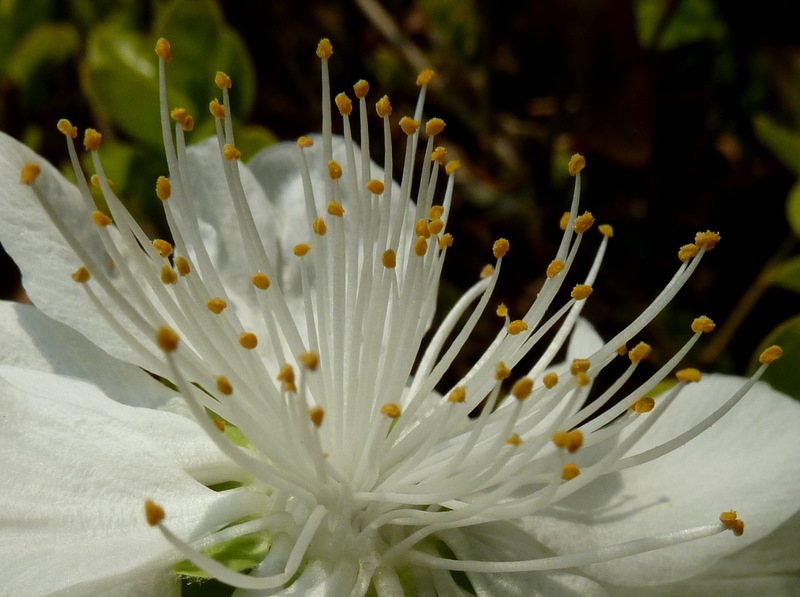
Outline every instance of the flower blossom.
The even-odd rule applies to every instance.
[[[521,315],[490,303],[510,245],[504,238],[486,249],[492,263],[434,327],[438,281],[454,239],[447,230],[458,166],[435,141],[445,126],[437,117],[423,122],[425,93],[434,73],[422,72],[416,113],[398,120],[406,145],[400,183],[393,182],[392,107],[386,96],[375,103],[386,148],[382,167],[370,161],[368,83],[362,80],[332,102],[328,73],[331,45],[324,39],[316,50],[322,64],[322,133],[265,149],[244,165],[227,111],[231,78],[217,72],[222,101],[211,101],[217,136],[187,148],[193,117],[167,102],[166,70],[172,49],[161,39],[158,46],[162,128],[169,174],[155,183],[172,238],[152,240],[120,202],[102,168],[100,132],[86,129],[84,140],[108,213],[95,206],[74,145],[78,130],[66,120],[59,122],[77,178],[77,188],[42,158],[6,135],[0,136],[0,238],[23,272],[25,288],[36,307],[2,303],[0,364],[1,440],[5,469],[1,486],[0,583],[8,595],[179,595],[179,578],[215,578],[244,595],[555,595],[788,594],[797,589],[798,552],[789,548],[799,522],[800,466],[792,453],[800,426],[800,406],[757,379],[781,349],[765,350],[761,367],[749,380],[680,369],[670,390],[649,396],[714,322],[704,316],[687,323],[687,343],[652,376],[631,390],[629,380],[651,348],[635,338],[676,294],[720,236],[706,231],[680,249],[675,273],[649,307],[606,343],[580,315],[614,231],[579,209],[583,157],[570,161],[576,192],[562,223],[563,238],[534,303]],[[497,317],[497,335],[462,379],[446,388],[443,378],[482,316]],[[580,245],[594,245],[595,258],[588,272],[574,271]],[[627,361],[623,374],[592,391],[609,362]],[[342,136],[333,136],[333,103],[341,118]]]

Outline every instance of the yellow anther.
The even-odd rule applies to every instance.
[[[439,163],[439,164],[443,164],[446,158],[447,154],[446,149],[442,146],[435,148],[432,152],[431,157],[431,161],[435,161]]]
[[[209,110],[214,117],[221,120],[225,118],[226,113],[225,106],[221,105],[215,97],[209,104]]]
[[[163,264],[161,268],[160,277],[162,283],[167,284],[176,284],[178,276],[174,270],[167,264]]]
[[[254,333],[250,332],[242,332],[239,336],[239,343],[243,348],[251,350],[257,347],[258,341],[257,337]]]
[[[269,277],[265,274],[260,272],[255,274],[251,277],[251,283],[257,288],[261,290],[266,290],[270,287],[271,281]]]
[[[452,174],[461,167],[461,162],[458,160],[453,160],[448,162],[445,167],[445,171],[448,176]]]
[[[376,102],[376,112],[380,118],[384,118],[390,116],[392,113],[392,108],[391,104],[387,95],[384,95],[381,99]]]
[[[504,362],[501,361],[496,364],[495,369],[495,379],[499,381],[500,380],[506,379],[510,376],[511,372],[506,366]]]
[[[573,229],[576,233],[580,234],[584,232],[590,228],[594,223],[594,218],[591,213],[587,211],[577,217],[573,225]]]
[[[173,246],[169,242],[162,239],[156,239],[152,241],[154,247],[162,258],[167,258],[172,255],[173,251]]]
[[[698,382],[702,377],[700,371],[695,368],[688,368],[677,371],[675,375],[678,381],[690,383],[694,382]]]
[[[220,314],[228,306],[225,300],[219,297],[215,297],[208,300],[207,305],[208,310],[215,314]]]
[[[433,118],[426,121],[425,131],[427,136],[431,137],[442,133],[445,127],[445,123],[442,119],[438,118]]]
[[[423,257],[426,253],[428,248],[428,244],[427,239],[423,236],[419,236],[416,241],[414,247],[414,252],[416,256]]]
[[[306,243],[300,243],[294,246],[293,252],[296,257],[302,257],[306,255],[311,249],[311,245]]]
[[[441,205],[434,205],[430,208],[428,216],[429,220],[433,221],[434,220],[441,219],[444,213],[444,207]]]
[[[280,368],[276,379],[283,383],[283,390],[287,392],[296,392],[297,388],[295,384],[295,374],[291,364],[285,364]]]
[[[653,409],[655,405],[655,399],[646,396],[641,398],[630,407],[631,409],[640,414],[649,412]]]
[[[527,323],[522,320],[514,320],[509,323],[507,327],[507,331],[509,335],[516,335],[528,329]]]
[[[558,259],[554,259],[547,267],[546,274],[548,278],[553,278],[561,272],[566,267],[564,262]]]
[[[90,181],[93,186],[97,188],[101,188],[100,179],[97,174],[93,174],[90,178]],[[112,190],[114,185],[111,179],[106,178],[106,182]]]
[[[98,227],[104,227],[108,226],[112,223],[112,219],[104,213],[97,210],[91,213],[91,218],[94,224]]]
[[[435,74],[433,70],[429,69],[424,69],[426,70],[421,71],[416,80],[416,85],[421,86],[430,84],[433,80]]]
[[[376,195],[381,195],[384,191],[385,187],[383,182],[374,179],[369,181],[366,185],[368,191]]]
[[[321,59],[328,59],[332,56],[333,52],[332,44],[328,38],[322,38],[318,44],[316,51],[316,55]]]
[[[602,224],[598,226],[598,228],[599,232],[604,236],[608,238],[614,237],[613,236],[613,228],[611,225],[607,224]]]
[[[507,306],[503,303],[499,304],[496,310],[496,315],[500,317],[504,317],[508,314],[508,310]]]
[[[76,282],[83,283],[87,282],[90,278],[90,272],[84,267],[82,267],[77,270],[71,274],[72,279]]]
[[[317,368],[319,363],[319,356],[316,352],[312,351],[308,351],[300,355],[298,359],[303,366],[307,369],[314,372]]]
[[[479,279],[485,279],[490,277],[494,274],[495,270],[494,266],[490,264],[483,265],[483,267],[479,275]],[[448,234],[443,235],[448,237]],[[440,249],[441,247],[441,241],[440,243]]]
[[[407,136],[411,136],[418,130],[419,126],[419,122],[418,122],[412,118],[406,117],[402,117],[399,123],[401,129]]]
[[[162,59],[167,62],[171,61],[172,57],[171,52],[171,47],[168,41],[164,38],[160,38],[157,42],[155,47],[155,51],[158,56]]]
[[[20,184],[26,185],[30,185],[34,182],[41,172],[41,169],[39,165],[34,163],[29,163],[22,167],[20,178]]]
[[[401,414],[401,409],[397,404],[393,403],[388,403],[381,406],[380,413],[386,416],[391,419],[397,419]]]
[[[388,249],[383,253],[382,258],[382,263],[386,269],[394,269],[396,266],[396,254],[392,249]]]
[[[178,122],[182,125],[184,123],[188,113],[184,108],[174,108],[170,113],[171,118]]]
[[[512,433],[506,440],[506,444],[514,446],[518,446],[521,445],[522,441],[521,437],[516,433]]]
[[[144,505],[145,515],[148,525],[155,526],[163,520],[165,516],[164,509],[151,500],[146,500]]]
[[[564,212],[559,222],[559,228],[563,231],[565,231],[568,225],[570,217],[570,212]]]
[[[586,164],[585,159],[581,154],[574,154],[571,158],[568,165],[568,170],[570,175],[574,177],[582,170],[583,170]]]
[[[699,332],[708,333],[712,332],[715,328],[715,323],[709,318],[705,316],[701,316],[694,319],[691,325],[691,330],[696,333]]]
[[[217,418],[214,418],[213,421],[214,424],[221,433],[224,433],[226,425],[225,421],[221,419]]]
[[[679,249],[678,256],[681,262],[686,262],[693,258],[697,255],[699,251],[699,247],[694,244],[688,244],[683,246]]]
[[[344,93],[338,93],[335,98],[335,103],[339,111],[340,115],[345,116],[349,116],[352,112],[352,102],[348,96]]]
[[[193,116],[189,115],[187,115],[185,119],[181,124],[181,125],[184,130],[185,131],[189,131],[193,130],[195,121],[194,120]]]
[[[559,448],[564,449],[571,453],[575,452],[582,447],[584,439],[583,434],[580,430],[575,429],[567,432],[558,432],[554,433],[552,439],[555,445]]]
[[[510,248],[510,242],[502,237],[494,242],[493,247],[493,254],[496,259],[500,259],[506,255]]]
[[[575,377],[576,385],[580,387],[585,387],[591,383],[591,379],[587,374],[583,372],[579,372]]]
[[[161,176],[157,179],[156,186],[156,194],[159,199],[163,201],[168,199],[171,194],[171,184],[168,178]]]
[[[356,97],[360,99],[366,96],[369,91],[369,83],[365,80],[362,79],[355,83],[353,86],[354,93]]]
[[[222,153],[226,160],[231,161],[240,159],[242,155],[240,151],[233,146],[229,144],[225,144],[222,149]]]
[[[331,179],[334,180],[341,178],[342,174],[342,169],[340,165],[332,160],[328,162],[328,172]]]
[[[431,232],[427,222],[425,219],[420,219],[415,225],[414,231],[416,235],[421,237],[430,238]]]
[[[298,147],[303,148],[307,148],[312,147],[314,143],[312,139],[306,136],[302,136],[297,139],[297,143]]]
[[[233,391],[232,385],[225,375],[221,375],[216,378],[216,382],[217,388],[220,393],[224,395],[231,395]]]
[[[579,468],[573,463],[569,463],[564,465],[562,473],[562,480],[567,481],[571,480],[579,476],[581,472]]]
[[[737,514],[736,511],[728,511],[720,514],[719,520],[726,528],[733,531],[734,535],[741,536],[744,531],[744,522],[737,518]]]
[[[216,86],[220,89],[230,89],[232,86],[232,81],[230,76],[225,73],[221,71],[217,71],[215,75],[214,81]]]
[[[647,358],[650,354],[652,349],[647,343],[641,342],[628,352],[629,359],[633,363],[638,363]]]
[[[95,130],[90,128],[91,129],[86,129],[84,136],[84,146],[87,151],[97,151],[101,145],[102,139],[102,134]]]
[[[628,352],[627,345],[623,344],[617,348],[616,351],[620,356],[624,356]]]
[[[586,373],[591,367],[591,363],[589,359],[579,358],[575,358],[572,362],[570,366],[570,373],[575,376],[582,372],[582,373]]]
[[[338,202],[331,200],[327,207],[327,213],[335,217],[342,217],[345,212],[344,208]]]
[[[438,242],[439,248],[440,250],[444,250],[444,249],[453,245],[453,237],[450,233],[446,233],[441,236]]]
[[[320,427],[323,421],[324,417],[324,410],[320,407],[314,407],[309,410],[309,416],[312,422],[316,427]]]
[[[511,393],[516,399],[522,401],[529,397],[533,389],[533,380],[528,377],[523,377],[516,381],[512,386]]]
[[[779,359],[783,356],[783,352],[782,347],[775,345],[769,347],[762,352],[759,357],[759,362],[762,364],[769,364],[774,362]]]
[[[183,257],[175,257],[173,261],[176,268],[180,276],[185,276],[189,274],[191,270],[188,260]]]
[[[709,230],[705,232],[698,232],[695,237],[694,242],[699,248],[704,248],[708,251],[714,248],[716,244],[720,241],[720,234]]]
[[[63,134],[73,139],[77,138],[78,131],[77,127],[73,126],[69,120],[65,119],[60,119],[57,124],[58,130]]]
[[[576,300],[583,300],[587,298],[591,294],[593,290],[591,286],[584,284],[577,284],[573,289],[570,296]]]
[[[457,386],[452,390],[448,396],[448,401],[452,403],[463,403],[466,398],[466,388],[463,386]]]
[[[312,226],[314,233],[320,236],[324,236],[327,232],[327,226],[322,218],[318,218],[313,221]]]
[[[161,326],[156,332],[156,341],[158,346],[166,353],[173,352],[177,347],[179,340],[178,334],[170,328],[166,326]]]
[[[438,235],[443,230],[444,226],[444,222],[440,219],[436,219],[431,221],[429,225],[429,229],[430,233],[434,235]]]
[[[551,389],[557,385],[559,379],[557,373],[551,372],[544,375],[543,379],[543,383],[547,389]]]

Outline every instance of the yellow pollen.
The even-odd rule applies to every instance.
[[[342,169],[340,165],[332,160],[328,162],[328,172],[331,179],[334,180],[341,178],[342,174]]]
[[[226,301],[219,297],[215,297],[208,300],[207,305],[208,310],[215,314],[220,314],[227,306]]]
[[[445,233],[438,241],[440,251],[444,249],[453,245],[453,237],[450,233]]]
[[[181,124],[182,128],[186,131],[192,131],[194,127],[194,120],[193,116],[189,115],[187,115],[185,119]]]
[[[527,323],[522,320],[515,320],[508,323],[507,331],[509,335],[516,335],[528,329]]]
[[[461,162],[458,160],[453,160],[448,162],[445,167],[445,171],[448,176],[454,172],[461,167]]]
[[[439,164],[443,164],[447,154],[445,148],[440,146],[434,149],[431,156],[431,161],[435,161],[439,163]]]
[[[229,144],[225,144],[222,149],[222,153],[226,160],[231,161],[240,159],[242,155],[240,151],[233,146]]]
[[[583,300],[587,298],[591,294],[593,290],[591,286],[584,284],[577,284],[573,289],[570,296],[576,300]]]
[[[651,347],[647,343],[641,342],[628,352],[629,359],[633,363],[638,363],[645,359],[650,355],[651,351]]]
[[[511,394],[518,400],[522,401],[529,397],[533,388],[533,380],[527,377],[523,377],[516,381],[512,387]]]
[[[775,345],[769,347],[762,352],[759,357],[759,362],[762,364],[769,364],[774,362],[779,359],[783,356],[783,352],[782,347]]]
[[[163,351],[168,353],[174,351],[177,347],[179,340],[178,334],[170,328],[166,326],[161,326],[156,332],[156,341],[158,345]]]
[[[336,95],[335,100],[336,105],[339,111],[340,115],[345,116],[349,116],[352,112],[352,102],[348,96],[344,93],[340,93]]]
[[[342,217],[345,212],[344,208],[338,203],[332,200],[329,203],[327,207],[327,213],[335,217]]]
[[[311,249],[311,245],[306,243],[300,243],[294,246],[293,252],[295,256],[302,257],[306,255]]]
[[[242,332],[239,336],[239,344],[244,348],[250,350],[255,349],[258,343],[258,340],[255,334],[251,332]]]
[[[84,267],[82,267],[77,270],[71,274],[73,280],[79,283],[83,283],[87,282],[90,278],[90,272]]]
[[[514,446],[518,446],[521,445],[522,441],[521,437],[516,433],[512,433],[506,440],[506,444]]]
[[[213,422],[217,428],[221,433],[224,433],[226,424],[224,420],[216,418],[215,419],[214,417]]]
[[[562,216],[559,222],[559,226],[562,231],[565,231],[569,222],[570,214],[570,212],[565,212]]]
[[[543,379],[543,383],[547,389],[551,389],[557,385],[559,379],[557,373],[551,372],[544,375]]]
[[[157,179],[156,186],[156,194],[159,199],[163,201],[168,199],[171,194],[171,184],[168,178],[161,176]]]
[[[34,182],[41,172],[41,169],[39,165],[34,163],[28,163],[22,168],[20,178],[20,184],[26,185],[30,185]]]
[[[491,277],[494,273],[495,269],[493,265],[487,263],[482,269],[479,276],[480,279],[485,279]],[[440,243],[440,249],[441,247],[441,241]],[[444,236],[448,236],[447,234]]]
[[[366,185],[368,191],[376,195],[381,195],[384,191],[385,187],[383,182],[374,179],[369,181]]]
[[[741,536],[744,531],[744,522],[737,518],[737,514],[736,511],[728,511],[720,514],[719,521],[728,529],[733,531],[734,535]]]
[[[511,372],[502,361],[501,361],[496,364],[495,369],[495,379],[499,381],[505,379],[506,379],[510,376]]]
[[[216,71],[214,82],[219,89],[230,89],[232,86],[232,81],[230,77],[225,73],[221,71]]]
[[[283,383],[283,391],[292,392],[296,391],[295,378],[294,370],[290,364],[284,364],[280,369],[276,379]]]
[[[590,384],[591,380],[587,374],[583,372],[579,372],[575,377],[577,386],[584,387]]]
[[[715,328],[715,323],[709,318],[705,316],[701,316],[695,319],[694,319],[691,325],[691,330],[696,333],[699,332],[708,333],[712,332]]]
[[[411,136],[418,130],[419,126],[419,122],[418,122],[412,118],[406,117],[402,117],[399,123],[401,129],[407,136]]]
[[[430,209],[428,214],[429,220],[433,221],[434,220],[441,219],[444,213],[444,207],[441,205],[433,205]]]
[[[503,303],[502,303],[497,307],[496,311],[496,315],[500,317],[504,317],[508,314],[508,310],[507,306]]]
[[[695,237],[694,243],[700,248],[704,248],[708,251],[712,250],[720,240],[720,236],[717,232],[707,231],[705,232],[698,232]]]
[[[426,135],[430,137],[440,134],[444,129],[446,125],[442,119],[438,118],[432,118],[427,121],[425,128]]]
[[[602,224],[598,226],[599,232],[605,237],[609,238],[613,238],[613,227],[608,224]]]
[[[629,408],[640,414],[650,412],[654,408],[655,404],[655,399],[646,396],[641,398]]]
[[[591,362],[587,359],[579,358],[575,358],[572,362],[570,366],[570,373],[574,376],[579,374],[577,373],[586,373],[591,366]]]
[[[209,110],[214,117],[218,119],[224,119],[226,114],[225,107],[219,103],[219,102],[215,97],[209,104]]]
[[[312,224],[312,228],[315,233],[320,236],[324,236],[327,232],[327,226],[322,218],[316,218]]]
[[[170,62],[172,58],[171,51],[171,47],[168,41],[164,38],[160,38],[157,42],[155,47],[155,51],[158,56],[166,62]]]
[[[319,362],[319,356],[316,352],[310,351],[300,355],[299,358],[300,363],[306,368],[311,371],[315,371],[317,369]]]
[[[271,283],[270,278],[266,274],[260,273],[255,273],[251,278],[251,283],[257,288],[261,290],[266,290],[270,287]]]
[[[623,356],[628,353],[627,352],[628,350],[626,344],[622,345],[616,349],[617,354],[621,355],[619,356]]]
[[[590,228],[594,223],[594,218],[591,213],[587,211],[577,217],[573,225],[573,229],[576,233],[580,234],[584,232]]]
[[[437,235],[443,230],[444,226],[444,222],[440,219],[436,219],[430,222],[429,229],[431,234]]]
[[[391,419],[396,419],[400,416],[401,412],[400,408],[397,404],[393,403],[388,403],[381,406],[380,413],[386,416]]]
[[[388,249],[383,253],[382,258],[382,262],[385,268],[390,269],[394,269],[396,266],[396,254],[392,249]]]
[[[303,148],[307,148],[312,147],[314,143],[312,139],[306,136],[302,136],[297,139],[297,143],[298,147]]]
[[[77,127],[73,126],[69,120],[65,119],[60,119],[57,124],[58,130],[63,134],[73,139],[77,138],[78,131]]]
[[[585,159],[581,154],[574,154],[571,158],[569,162],[568,169],[570,175],[574,177],[582,170],[583,170],[586,164]]]
[[[380,118],[384,118],[390,116],[392,113],[392,108],[388,96],[384,95],[376,104],[376,112]]]
[[[111,224],[112,220],[109,216],[104,213],[100,211],[94,211],[91,215],[92,220],[94,224],[98,227],[105,227]]]
[[[681,262],[686,262],[693,258],[697,255],[699,251],[699,247],[694,244],[688,244],[683,246],[679,249],[678,256]]]
[[[353,86],[354,93],[356,97],[360,99],[366,96],[369,91],[369,83],[365,80],[362,79],[355,83]]]
[[[500,259],[506,255],[510,248],[509,241],[503,238],[500,238],[494,242],[493,247],[493,254],[496,259]]]
[[[318,44],[316,51],[316,55],[321,59],[328,59],[332,56],[333,52],[332,44],[328,38],[322,38]]]
[[[148,525],[155,526],[163,520],[165,516],[164,509],[151,500],[146,500],[144,505],[145,515]]]
[[[180,276],[185,276],[189,274],[191,270],[188,260],[183,257],[174,257],[174,264]]]
[[[101,145],[102,139],[102,134],[95,130],[90,128],[91,129],[86,129],[84,136],[84,146],[87,151],[97,151]]]
[[[187,111],[183,108],[174,108],[170,113],[171,118],[183,125],[187,116]]]
[[[690,383],[700,381],[702,375],[698,369],[694,368],[688,368],[677,371],[675,375],[678,381]]]
[[[416,256],[422,257],[426,254],[428,247],[427,239],[423,236],[419,236],[415,244],[414,248],[414,252]]]
[[[173,252],[173,246],[169,242],[162,239],[156,239],[152,241],[153,245],[162,258],[168,258]]]
[[[430,84],[433,80],[435,74],[433,70],[429,69],[425,69],[419,74],[416,80],[416,85],[421,86]]]
[[[548,278],[553,278],[565,269],[565,263],[559,259],[555,259],[547,266],[546,274]]]
[[[316,427],[320,427],[323,421],[324,415],[324,410],[320,407],[315,407],[309,410],[309,416],[312,422]]]
[[[466,388],[463,386],[458,386],[452,390],[448,396],[448,401],[452,403],[464,403],[466,396]]]
[[[431,232],[429,227],[425,219],[420,219],[415,225],[415,233],[419,236],[425,237],[426,239],[431,236]]]
[[[575,478],[580,475],[580,470],[574,463],[569,463],[564,465],[562,473],[562,480],[567,481],[571,480]]]
[[[97,188],[101,188],[100,180],[97,174],[93,174],[90,178],[90,181],[93,186]],[[109,187],[113,189],[114,185],[112,180],[107,178],[106,181]]]
[[[564,449],[571,453],[575,452],[582,447],[584,439],[583,434],[580,430],[575,429],[567,432],[562,431],[554,433],[552,437],[553,443],[559,448]]]
[[[160,278],[163,284],[176,284],[178,276],[172,268],[168,264],[163,264],[161,269]]]

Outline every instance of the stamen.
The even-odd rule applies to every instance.
[[[568,169],[570,176],[576,177],[584,168],[586,164],[585,158],[580,154],[574,154],[571,158],[569,162]]]
[[[258,343],[258,340],[255,334],[251,332],[242,332],[239,336],[239,343],[244,349],[251,350],[255,349]]]
[[[155,526],[163,520],[165,516],[165,513],[162,507],[151,500],[147,499],[144,504],[146,520],[150,526]]]
[[[27,185],[31,185],[37,178],[41,172],[41,169],[39,165],[34,163],[29,163],[24,166],[21,171],[20,184]]]
[[[386,416],[391,419],[397,419],[401,414],[401,410],[399,406],[394,403],[388,403],[381,406],[380,413]]]
[[[593,291],[592,287],[586,284],[577,284],[573,289],[571,293],[571,297],[577,301],[583,300],[589,297]]]
[[[565,481],[569,481],[579,476],[581,471],[579,469],[574,463],[569,463],[564,465],[561,478]]]

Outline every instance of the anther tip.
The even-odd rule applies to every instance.
[[[783,352],[782,347],[775,345],[769,347],[762,352],[759,357],[759,362],[763,364],[769,364],[779,359],[783,356]]]
[[[220,89],[230,89],[232,86],[232,78],[225,73],[221,71],[217,71],[215,78],[215,82],[216,86]]]
[[[571,158],[569,162],[568,169],[570,175],[574,177],[582,170],[583,170],[586,164],[585,158],[580,154],[574,154]]]
[[[416,80],[416,85],[419,86],[428,85],[434,80],[435,72],[431,69],[425,69],[419,74]]]
[[[332,44],[328,38],[324,38],[319,41],[316,51],[316,55],[321,59],[328,59],[332,56],[333,52]]]
[[[179,340],[178,334],[170,328],[166,326],[161,326],[156,333],[156,340],[159,347],[165,352],[172,352],[177,348]]]
[[[171,48],[170,44],[166,39],[162,37],[157,42],[155,46],[155,51],[158,56],[166,62],[171,61],[172,57],[171,52]]]
[[[145,515],[147,521],[150,526],[155,526],[161,522],[165,516],[164,509],[148,498],[144,504]]]
[[[28,163],[22,168],[20,176],[20,184],[31,186],[33,183],[41,173],[41,168],[38,164],[32,163]]]

